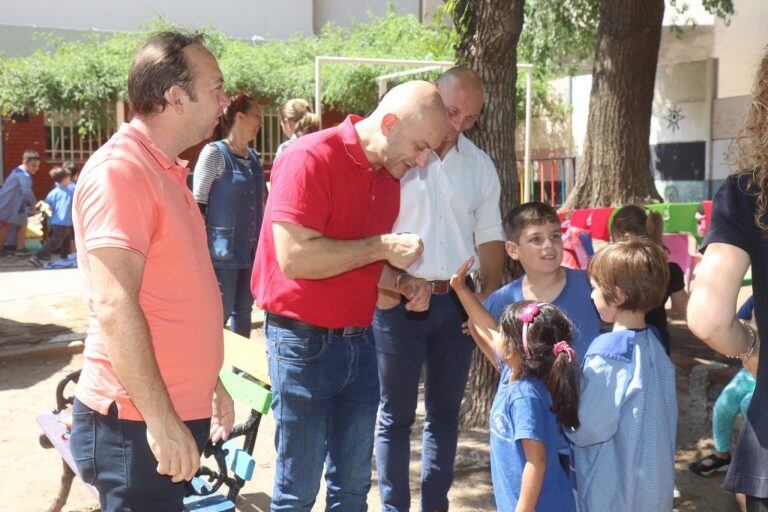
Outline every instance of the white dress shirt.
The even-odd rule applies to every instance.
[[[433,152],[426,168],[414,167],[401,180],[401,193],[400,212],[392,232],[407,232],[417,234],[423,239],[424,249],[423,256],[408,269],[409,274],[429,280],[448,280],[469,256],[476,256],[475,247],[491,241],[505,241],[499,206],[500,184],[496,169],[489,156],[460,133],[457,143],[442,160]],[[476,257],[474,269],[480,266]]]

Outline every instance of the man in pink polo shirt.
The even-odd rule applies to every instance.
[[[435,86],[424,82],[408,82],[392,89],[368,118],[350,116],[337,127],[299,138],[278,160],[262,226],[252,281],[252,291],[260,307],[267,311],[266,332],[276,431],[277,460],[271,510],[311,511],[326,464],[327,510],[350,512],[367,510],[366,497],[371,485],[371,461],[376,413],[379,401],[379,384],[375,349],[370,327],[377,296],[377,284],[401,291],[409,300],[408,308],[416,310],[428,308],[429,296],[427,284],[402,272],[422,254],[421,240],[414,234],[389,234],[399,211],[399,179],[414,165],[424,166],[431,151],[439,145],[447,129],[447,113]]]
[[[186,185],[187,163],[177,158],[178,153],[210,136],[227,99],[222,88],[223,79],[215,58],[204,46],[204,36],[167,32],[147,39],[134,58],[128,79],[128,99],[134,115],[84,166],[75,194],[73,216],[79,265],[91,314],[83,367],[74,397],[71,451],[82,478],[98,488],[102,511],[181,511],[185,480],[191,479],[199,466],[199,455],[206,440],[227,438],[234,420],[233,402],[217,377],[223,358],[221,299],[208,253],[203,221],[195,201]]]

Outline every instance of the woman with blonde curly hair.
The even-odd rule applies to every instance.
[[[747,495],[747,511],[768,511],[768,352],[761,353],[758,332],[768,336],[768,53],[763,57],[758,69],[750,108],[739,135],[731,148],[739,170],[728,178],[714,198],[711,227],[703,244],[704,256],[698,268],[688,309],[689,326],[695,334],[720,353],[739,359],[756,378],[756,386],[724,485],[726,490]],[[743,278],[751,264],[757,332],[749,323],[736,319],[736,305]]]

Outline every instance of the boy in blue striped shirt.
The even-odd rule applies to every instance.
[[[678,411],[676,397],[674,367],[658,339],[658,332],[645,324],[645,313],[659,304],[664,299],[669,273],[666,254],[662,247],[646,239],[636,239],[610,245],[599,251],[589,263],[588,272],[593,288],[592,298],[603,321],[614,324],[613,331],[597,337],[588,348],[582,366],[579,413],[580,428],[565,432],[574,445],[579,509],[585,511],[672,512],[675,475],[674,462]]]

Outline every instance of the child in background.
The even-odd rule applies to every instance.
[[[74,162],[70,161],[64,161],[61,167],[66,171],[70,172],[70,180],[69,187],[74,189],[78,178],[79,178],[80,170]]]
[[[501,373],[501,379],[492,405],[490,421],[492,482],[498,511],[534,512],[575,512],[575,501],[568,475],[559,458],[559,452],[564,443],[561,425],[568,428],[578,428],[578,363],[572,346],[573,326],[561,310],[551,304],[529,301],[519,302],[504,309],[499,325],[466,285],[466,276],[474,261],[471,257],[451,279],[450,283],[469,316],[468,323],[474,339],[484,354]]]
[[[591,343],[582,366],[579,415],[581,427],[565,433],[574,444],[576,476],[580,511],[596,511],[668,512],[672,510],[675,475],[674,463],[677,422],[677,407],[674,369],[655,333],[646,323],[645,314],[661,302],[669,277],[665,250],[647,239],[638,239],[611,244],[600,250],[590,262],[588,272],[594,291],[592,297],[603,321],[613,324],[613,332],[601,335]]]
[[[74,190],[75,186],[80,174],[81,170],[74,162],[70,161],[64,161],[62,164],[62,168],[70,172],[70,182],[69,187]],[[72,227],[70,234],[70,241],[69,254],[76,253],[76,247],[74,235],[74,230]]]
[[[32,189],[32,178],[39,168],[40,164],[40,155],[36,150],[24,150],[22,164],[15,168],[7,177],[5,182],[0,190],[0,244],[4,244],[12,226],[16,228],[16,255],[22,255],[30,253],[25,247],[27,220],[27,210],[35,205],[37,201]],[[1,256],[10,255],[3,249]]]
[[[643,207],[636,205],[627,205],[618,210],[613,219],[613,223],[611,227],[611,237],[613,242],[625,240],[635,237],[646,237],[663,248],[663,234],[664,222],[660,214],[654,211],[648,213]],[[669,278],[663,300],[646,314],[646,323],[656,328],[660,336],[660,340],[667,354],[670,355],[670,337],[665,306],[667,299],[671,298],[672,310],[678,318],[685,319],[688,300],[688,294],[685,290],[684,274],[681,268],[677,263],[668,261]]]
[[[590,342],[599,335],[600,323],[598,314],[590,298],[591,288],[585,271],[562,267],[563,249],[559,218],[556,211],[550,206],[539,202],[529,202],[513,209],[504,220],[504,227],[507,238],[506,249],[511,259],[520,263],[524,271],[524,275],[490,295],[484,305],[498,323],[502,313],[508,305],[525,300],[551,303],[563,310],[575,327],[573,344],[580,363]]]
[[[51,231],[47,242],[28,260],[35,266],[42,266],[42,259],[49,259],[52,252],[59,251],[62,258],[66,258],[69,254],[73,222],[72,221],[72,204],[74,189],[70,187],[70,172],[62,167],[54,167],[49,173],[50,177],[54,180],[55,186],[49,193],[44,201],[50,209],[49,222]]]

